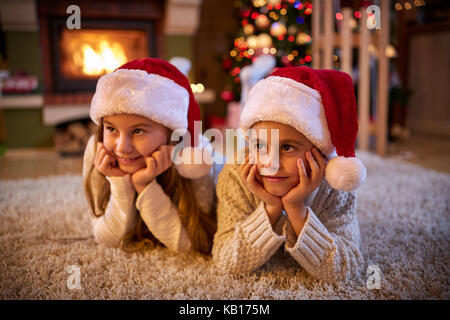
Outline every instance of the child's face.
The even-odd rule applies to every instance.
[[[143,116],[134,114],[118,114],[103,118],[103,142],[106,149],[114,155],[117,160],[119,168],[123,171],[131,174],[146,166],[145,158],[151,155],[158,148],[163,144],[167,144],[169,131],[166,127]]]
[[[299,174],[299,170],[297,166],[297,160],[301,158],[305,166],[308,175],[310,175],[310,169],[305,154],[309,149],[309,151],[313,148],[313,144],[302,134],[290,126],[274,122],[262,121],[253,125],[251,129],[255,129],[258,141],[250,140],[250,144],[258,151],[257,167],[260,174],[257,178],[267,191],[275,196],[282,197],[299,184],[300,180]],[[264,150],[267,150],[267,156],[274,160],[274,152],[279,152],[279,168],[277,172],[269,174],[264,174],[260,169],[270,167],[273,163],[264,163],[264,159],[261,156]],[[271,130],[278,129],[279,135],[279,150],[271,150]],[[260,129],[266,129],[268,134],[264,135]]]

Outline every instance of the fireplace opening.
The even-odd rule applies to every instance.
[[[135,30],[62,30],[60,45],[61,70],[63,77],[70,79],[92,79],[113,71],[120,66],[128,61],[145,57],[148,53],[148,39],[145,31]]]
[[[152,21],[121,21],[101,20],[83,21],[82,29],[76,30],[68,30],[64,19],[54,18],[51,24],[53,66],[52,64],[54,89],[55,93],[82,92],[93,92],[98,79],[101,75],[111,72],[126,62],[132,60],[155,55],[155,48]]]

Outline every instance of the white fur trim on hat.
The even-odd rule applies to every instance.
[[[142,115],[167,127],[172,130],[179,128],[187,129],[188,125],[187,118],[189,103],[189,94],[186,89],[176,83],[172,80],[156,74],[150,74],[143,70],[120,69],[103,76],[98,80],[95,94],[91,102],[90,115],[93,121],[98,124],[101,118],[115,114],[124,113],[130,113]]]
[[[327,156],[330,156],[334,150],[334,146],[331,140],[324,109],[322,103],[320,92],[290,78],[275,76],[271,76],[260,81],[251,89],[245,105],[241,115],[241,125],[242,129],[247,130],[255,123],[261,121],[272,121],[288,125],[298,130]]]
[[[346,191],[350,191],[355,189],[359,187],[366,177],[366,169],[362,162],[358,158],[352,157],[347,157],[339,156],[330,160],[327,165],[325,171],[325,176],[330,186],[337,190]]]

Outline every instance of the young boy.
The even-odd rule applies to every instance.
[[[359,249],[360,232],[356,209],[356,189],[365,178],[366,172],[360,160],[356,158],[354,148],[357,130],[356,105],[352,81],[347,74],[332,70],[316,70],[305,67],[279,68],[268,77],[258,82],[250,92],[241,116],[241,128],[245,130],[252,129],[256,131],[256,139],[248,141],[258,152],[256,159],[249,157],[244,165],[233,164],[225,166],[220,175],[217,187],[218,205],[218,229],[215,235],[212,253],[215,263],[224,269],[235,273],[250,272],[260,267],[271,258],[283,243],[287,252],[313,277],[332,282],[344,281],[358,275],[364,261]],[[278,144],[271,142],[272,130],[278,131]],[[262,162],[263,157],[269,157],[270,161]],[[267,134],[259,134],[265,129]],[[262,170],[269,166],[272,170]],[[272,145],[279,146],[275,151]]]

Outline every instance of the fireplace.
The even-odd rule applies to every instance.
[[[60,59],[60,70],[63,76],[68,79],[89,79],[93,77],[97,77],[106,73],[111,72],[124,63],[148,55],[149,50],[148,45],[147,33],[139,30],[102,30],[91,29],[87,30],[74,31],[62,30],[59,49]]]
[[[163,57],[163,1],[127,0],[129,1],[109,0],[92,1],[84,0],[75,3],[81,8],[81,29],[69,30],[66,26],[67,18],[71,15],[65,12],[73,1],[65,1],[37,0],[37,7],[41,37],[44,78],[44,105],[76,105],[89,103],[95,90],[96,82],[101,75],[112,71],[127,61],[145,57]]]
[[[104,74],[112,71],[127,61],[145,57],[164,58],[163,0],[95,0],[77,0],[76,4],[81,8],[81,29],[69,30],[66,26],[67,19],[70,15],[65,12],[74,1],[37,0],[36,5],[38,13],[44,87],[43,101],[44,105],[44,119],[52,117],[51,124],[56,125],[54,135],[55,148],[64,156],[83,154],[87,139],[95,130],[95,126],[89,119],[88,111],[98,78]]]
[[[65,27],[65,20],[59,19],[54,19],[51,24],[52,35],[51,48],[53,59],[52,71],[55,92],[93,92],[96,82],[101,75],[111,72],[126,62],[132,60],[155,55],[155,50],[152,22],[123,21],[84,21],[82,30],[70,30]]]

